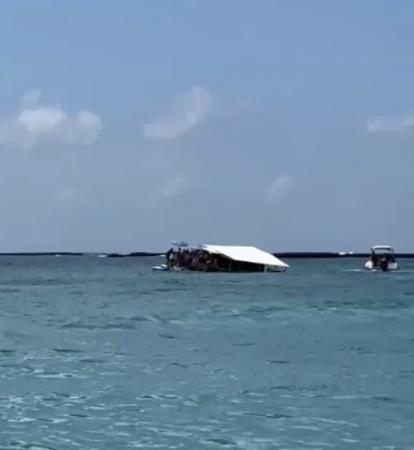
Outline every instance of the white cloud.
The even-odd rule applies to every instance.
[[[26,148],[31,148],[43,143],[57,143],[87,145],[94,143],[99,136],[102,129],[102,120],[97,114],[87,111],[81,111],[75,114],[71,115],[66,112],[58,105],[40,105],[41,95],[40,91],[33,91],[27,93],[23,96],[20,109],[15,116],[7,120],[0,122],[0,144],[12,144]]]
[[[68,186],[67,187],[63,187],[57,190],[54,195],[54,198],[57,202],[62,203],[69,203],[73,201],[77,196],[78,192],[76,188]]]
[[[407,114],[399,117],[378,117],[370,119],[367,123],[366,128],[367,132],[371,133],[386,132],[392,132],[403,131],[410,128],[414,128],[414,114],[413,113]]]
[[[66,113],[59,108],[53,107],[37,107],[35,108],[22,110],[16,118],[16,124],[21,130],[34,137],[42,134],[51,132],[63,124],[67,119]]]
[[[179,174],[169,180],[164,187],[161,194],[162,198],[167,199],[174,197],[179,194],[188,187],[189,184],[187,179],[186,179],[183,175]]]
[[[177,99],[168,113],[156,120],[145,125],[144,130],[145,136],[149,139],[171,140],[183,135],[188,132],[203,121],[206,117],[211,108],[212,98],[210,93],[203,87],[196,86],[184,95]]]
[[[266,196],[267,201],[273,203],[277,203],[284,199],[292,190],[294,186],[294,182],[289,176],[285,175],[281,175],[270,184],[267,189]]]

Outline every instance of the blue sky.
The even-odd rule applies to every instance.
[[[173,238],[195,242],[255,244],[271,250],[364,250],[374,243],[391,243],[400,251],[414,250],[411,226],[413,221],[414,105],[413,77],[414,3],[400,0],[332,1],[179,1],[65,1],[3,1],[0,8],[0,56],[2,72],[0,80],[0,249],[4,251],[67,250],[112,251],[164,249]]]

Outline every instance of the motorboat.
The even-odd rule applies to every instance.
[[[394,271],[399,270],[399,263],[395,260],[394,251],[392,247],[387,245],[376,245],[371,248],[371,254],[369,260],[365,263],[364,268],[370,271]]]
[[[289,266],[284,262],[271,254],[255,247],[251,246],[215,245],[209,245],[205,244],[194,247],[190,247],[187,243],[179,242],[180,245],[174,245],[165,255],[166,259],[166,263],[158,266],[154,266],[152,270],[161,271],[184,271],[182,270],[205,272],[285,272]]]

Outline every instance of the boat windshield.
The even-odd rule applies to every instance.
[[[376,246],[371,248],[371,250],[373,254],[378,255],[390,255],[394,253],[393,248],[388,246]]]

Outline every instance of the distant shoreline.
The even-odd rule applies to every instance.
[[[136,252],[124,253],[74,252],[7,252],[3,253],[0,253],[0,256],[82,256],[100,256],[110,258],[141,257],[152,257],[161,256],[165,253],[159,252]],[[366,258],[370,256],[370,253],[342,252],[276,252],[272,254],[278,258],[295,259],[323,259],[346,258]],[[396,258],[410,258],[414,259],[414,253],[395,253]]]

